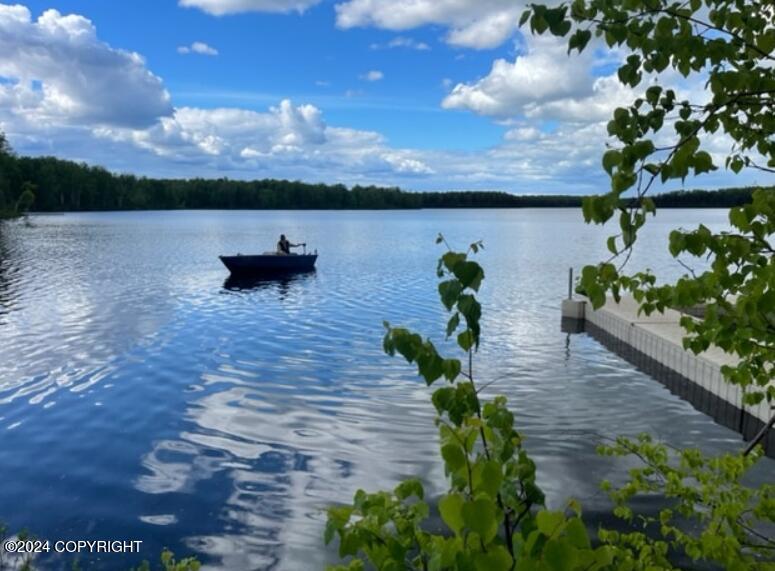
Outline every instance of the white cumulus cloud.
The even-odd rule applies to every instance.
[[[217,56],[219,53],[217,49],[203,42],[197,41],[188,46],[179,46],[177,49],[178,53],[183,54],[191,54],[191,53],[203,55],[213,56]]]
[[[435,171],[422,161],[412,157],[411,153],[407,152],[400,153],[392,152],[383,155],[384,160],[394,168],[398,173],[429,174],[433,174]]]
[[[179,0],[179,6],[197,8],[209,14],[217,16],[232,14],[251,12],[272,12],[274,13],[303,12],[310,7],[318,3],[321,0]]]
[[[347,0],[336,5],[337,23],[341,28],[369,26],[398,31],[411,29],[427,25],[439,25],[448,28],[447,40],[450,44],[477,49],[491,48],[501,44],[515,32],[519,17],[524,7],[522,2],[510,0]]]
[[[295,105],[289,100],[284,100],[266,112],[232,108],[206,109],[187,107],[177,109],[173,116],[163,118],[155,125],[146,129],[101,129],[96,136],[118,143],[127,144],[174,163],[206,166],[216,171],[253,172],[255,177],[268,171],[274,176],[297,178],[304,173],[318,178],[323,172],[336,179],[373,180],[368,177],[378,175],[387,181],[390,176],[412,175],[416,176],[433,174],[433,170],[412,150],[390,148],[379,133],[328,126],[323,119],[321,110],[311,105]]]
[[[377,70],[371,70],[366,73],[361,75],[360,78],[365,81],[374,82],[382,80],[384,77],[384,72]]]
[[[386,43],[374,43],[370,44],[370,49],[375,50],[401,48],[410,49],[420,51],[428,51],[432,48],[427,43],[413,39],[415,38],[401,36],[397,36]]]
[[[0,75],[7,80],[0,85],[0,98],[7,112],[19,120],[39,124],[54,124],[67,123],[145,126],[172,112],[170,98],[159,78],[148,70],[142,57],[136,53],[112,48],[99,40],[92,22],[80,15],[63,15],[55,10],[47,10],[34,22],[27,7],[0,4]]]
[[[496,59],[493,63],[490,72],[484,77],[474,82],[457,84],[442,103],[444,108],[464,108],[483,115],[508,116],[521,114],[528,105],[542,104],[564,98],[588,95],[592,90],[593,81],[590,71],[590,55],[568,58],[564,42],[552,38],[534,38],[528,52],[517,56],[513,62],[503,59]]]

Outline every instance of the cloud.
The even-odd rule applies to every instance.
[[[366,73],[360,76],[360,79],[371,82],[381,81],[384,77],[383,71],[375,70],[371,70]]]
[[[631,88],[620,83],[616,76],[605,76],[591,80],[591,90],[583,93],[566,97],[543,102],[539,101],[531,102],[523,107],[526,116],[533,118],[544,118],[570,122],[580,122],[609,121],[615,108],[630,106],[637,96],[636,91]]]
[[[542,132],[535,127],[529,126],[523,126],[511,129],[505,133],[504,138],[507,141],[533,141],[542,137]]]
[[[374,43],[370,44],[370,49],[375,50],[401,48],[410,49],[420,51],[428,51],[432,48],[427,43],[419,41],[409,37],[398,36],[383,44],[379,43]]]
[[[118,125],[140,127],[154,123],[158,118],[172,113],[170,98],[160,79],[146,68],[143,58],[137,53],[112,48],[99,40],[92,22],[80,15],[63,15],[55,10],[47,10],[34,22],[27,7],[0,5],[0,76],[8,80],[0,84],[0,100],[7,111],[19,120],[42,125],[69,123]]]
[[[179,0],[179,6],[197,8],[211,15],[220,16],[232,14],[251,12],[261,12],[280,13],[297,12],[302,13],[310,7],[318,3],[321,0]]]
[[[399,173],[428,174],[433,174],[435,171],[422,161],[415,158],[412,158],[410,153],[405,152],[403,153],[388,153],[383,156],[384,160],[392,166]]]
[[[273,149],[301,148],[308,145],[322,144],[325,140],[325,127],[318,109],[309,105],[295,107],[286,99],[265,113],[233,108],[204,109],[185,107],[177,109],[172,117],[165,117],[156,125],[144,130],[108,129],[99,132],[100,136],[131,142],[160,156],[165,156],[175,159],[183,159],[202,155],[229,157],[239,156],[246,149],[250,150],[248,154],[271,154]]]
[[[501,44],[515,32],[517,19],[520,11],[515,9],[497,11],[463,25],[453,27],[446,40],[452,45],[480,49],[494,48]]]
[[[447,42],[453,45],[478,49],[484,49],[496,47],[514,34],[524,4],[508,0],[348,0],[336,5],[337,25],[343,29],[370,26],[396,31],[407,30],[427,25],[440,25],[448,28]]]
[[[212,56],[216,56],[219,54],[218,50],[214,48],[203,42],[196,41],[189,46],[179,46],[176,51],[181,54],[188,54],[192,53],[196,54]]]
[[[338,178],[346,176],[366,179],[378,172],[384,177],[400,175],[427,175],[435,172],[412,150],[390,148],[379,133],[327,126],[318,107],[310,105],[294,105],[289,99],[263,112],[235,108],[203,109],[188,107],[177,109],[173,116],[161,119],[158,124],[146,129],[100,129],[96,135],[110,141],[132,146],[174,163],[208,166],[214,170],[258,173],[268,171],[274,176],[299,178],[301,172],[317,178],[322,172]]]
[[[592,91],[593,79],[590,72],[591,50],[578,57],[569,57],[566,52],[566,45],[559,39],[538,37],[532,40],[529,50],[525,53],[517,56],[513,62],[503,59],[496,59],[487,75],[474,82],[457,84],[441,104],[448,109],[467,109],[479,114],[497,116],[511,116],[523,113],[528,106],[543,105],[563,98],[589,95]]]
[[[501,120],[516,117],[541,121],[550,120],[560,122],[590,124],[609,120],[615,108],[629,106],[655,78],[646,75],[637,89],[621,84],[616,73],[602,74],[626,58],[626,53],[609,50],[593,43],[585,52],[569,56],[564,40],[550,37],[531,37],[521,45],[522,52],[512,61],[500,58],[494,61],[488,75],[467,83],[457,83],[442,101],[442,107],[448,109],[462,109]],[[704,86],[705,78],[700,75],[686,80],[676,72],[668,70],[661,75],[661,81],[675,87],[681,100],[684,96],[700,104],[709,98]]]

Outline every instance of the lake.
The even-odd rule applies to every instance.
[[[436,291],[435,263],[442,250],[433,241],[440,230],[456,247],[484,239],[483,344],[474,364],[482,382],[495,382],[484,395],[507,394],[552,507],[573,495],[593,518],[608,505],[597,484],[604,478],[619,478],[631,464],[594,455],[595,445],[604,437],[650,431],[668,443],[718,452],[740,448],[741,436],[718,425],[585,334],[562,334],[558,307],[567,290],[567,270],[605,257],[605,237],[615,229],[585,226],[577,209],[339,212],[193,212],[78,213],[31,217],[31,227],[16,222],[0,228],[0,491],[0,517],[13,531],[25,527],[41,538],[143,540],[141,555],[86,557],[87,569],[119,569],[157,556],[164,546],[222,569],[315,569],[335,560],[335,550],[323,547],[324,508],[335,502],[348,501],[359,487],[372,490],[394,486],[401,478],[419,474],[434,494],[442,493],[443,469],[439,462],[430,391],[403,360],[382,354],[383,320],[411,327],[441,343],[446,318]],[[280,232],[320,250],[315,274],[242,286],[232,284],[217,255],[272,250]],[[725,210],[663,210],[649,223],[631,262],[632,268],[652,267],[659,276],[675,277],[684,271],[666,252],[668,230],[701,222],[717,230],[726,226]],[[753,480],[771,479],[773,460],[763,460]]]

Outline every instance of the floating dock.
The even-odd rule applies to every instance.
[[[623,297],[619,303],[609,298],[602,308],[595,310],[583,299],[566,299],[562,303],[563,329],[570,332],[586,332],[605,346],[660,382],[673,392],[689,402],[697,409],[713,417],[717,422],[741,433],[746,441],[753,439],[767,426],[766,434],[760,442],[769,456],[775,458],[775,430],[772,426],[772,419],[775,409],[765,401],[753,406],[742,404],[742,388],[725,381],[720,368],[725,365],[735,366],[738,361],[735,357],[714,347],[698,355],[683,348],[682,340],[686,333],[679,323],[684,314],[671,310],[646,316],[638,313],[638,303],[630,297]]]

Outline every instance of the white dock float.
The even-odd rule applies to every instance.
[[[673,392],[692,403],[697,409],[710,415],[718,422],[740,432],[746,440],[753,438],[771,418],[774,411],[765,400],[755,406],[743,406],[741,388],[724,380],[720,370],[723,365],[735,365],[738,359],[715,347],[699,355],[683,349],[682,340],[686,333],[679,323],[682,313],[669,309],[662,313],[654,313],[650,316],[638,315],[638,303],[630,297],[623,297],[619,304],[609,298],[602,308],[595,310],[583,299],[563,301],[563,319],[576,319],[577,314],[583,315],[585,330],[603,344],[664,384]],[[769,456],[775,457],[775,430],[771,429],[762,442]],[[575,304],[586,305],[581,311]]]

